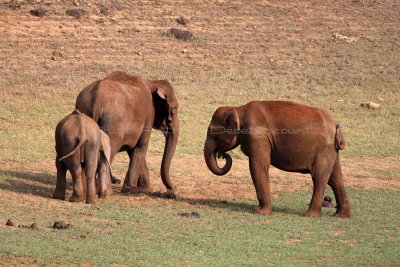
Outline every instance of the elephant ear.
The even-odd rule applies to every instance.
[[[233,109],[228,109],[228,110],[224,112],[224,123],[225,127],[233,133],[237,134],[240,128],[240,123],[238,114],[236,110],[237,109],[231,108]]]
[[[174,93],[174,91],[171,85],[168,81],[164,80],[155,80],[151,82],[156,89],[157,95],[162,99],[166,101],[168,105],[168,109],[171,113],[175,113],[177,112],[178,102]]]
[[[100,129],[101,133],[101,147],[105,157],[109,165],[111,166],[111,150],[110,139],[108,135],[104,132],[101,130]]]

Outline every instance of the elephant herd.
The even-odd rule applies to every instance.
[[[103,79],[94,82],[82,90],[77,97],[74,111],[58,123],[55,131],[57,180],[53,198],[65,200],[66,184],[66,172],[70,171],[73,182],[73,193],[70,200],[76,202],[94,203],[97,197],[108,197],[111,193],[111,162],[117,153],[124,151],[129,155],[129,167],[122,186],[121,193],[147,193],[152,192],[146,160],[146,155],[152,128],[161,130],[165,137],[165,146],[160,171],[161,177],[168,194],[175,194],[176,188],[170,178],[169,170],[179,136],[178,102],[170,82],[163,80],[148,80],[142,77],[115,71]],[[345,191],[339,156],[339,151],[345,147],[345,141],[339,125],[323,110],[286,101],[253,101],[239,107],[220,107],[214,113],[209,124],[204,147],[204,159],[210,171],[216,175],[225,175],[232,167],[232,158],[226,153],[239,146],[244,154],[249,158],[249,166],[259,205],[255,212],[269,216],[272,212],[269,176],[270,165],[285,171],[311,174],[314,187],[311,202],[305,216],[314,217],[321,216],[322,199],[328,184],[332,188],[337,202],[336,215],[340,217],[350,217],[350,203]],[[217,157],[226,159],[226,163],[222,168],[217,165]]]

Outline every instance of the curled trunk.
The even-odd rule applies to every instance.
[[[209,138],[207,138],[204,149],[204,156],[206,164],[210,171],[216,175],[222,176],[229,172],[231,168],[232,164],[232,160],[231,156],[226,153],[221,153],[219,156],[225,159],[226,161],[225,165],[221,168],[218,166],[217,161],[217,147],[215,142]]]

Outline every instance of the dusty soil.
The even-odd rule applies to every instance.
[[[40,73],[40,78],[50,85],[59,80],[65,80],[66,76],[84,76],[88,80],[100,78],[110,69],[129,68],[131,72],[146,70],[154,66],[164,69],[171,80],[178,79],[179,75],[173,75],[187,69],[189,75],[210,70],[223,73],[246,73],[254,78],[262,77],[283,82],[294,90],[298,87],[306,88],[318,85],[357,86],[369,86],[379,81],[391,86],[398,83],[399,66],[395,55],[399,52],[400,3],[396,0],[374,1],[367,0],[311,1],[281,0],[261,1],[212,1],[121,1],[99,1],[6,0],[0,3],[0,65],[7,66],[6,74],[13,78],[17,75],[33,75],[36,81],[35,73]],[[165,33],[170,27],[193,32],[193,39],[187,42],[176,40]],[[72,9],[84,10],[84,14],[78,19],[65,13]],[[32,16],[29,11],[38,8],[46,10],[46,15],[42,17]],[[182,15],[189,21],[185,26],[176,22]],[[53,53],[60,55],[53,57]]]
[[[235,200],[255,200],[255,193],[249,172],[247,160],[234,159],[233,167],[227,175],[220,177],[212,175],[207,168],[202,157],[194,156],[182,156],[174,158],[171,168],[173,181],[178,187],[177,197],[183,199],[200,199]],[[3,196],[16,205],[26,206],[32,203],[34,209],[41,209],[35,204],[35,198],[40,197],[50,198],[54,189],[56,176],[54,162],[50,161],[39,163],[27,163],[22,166],[18,163],[5,163],[0,161],[1,166],[7,166],[3,172],[7,173],[7,168],[10,175],[16,175],[20,180],[20,190],[15,192],[6,190],[0,190]],[[400,188],[400,177],[387,177],[377,174],[397,167],[400,158],[394,157],[384,158],[342,158],[342,167],[346,186],[365,190],[388,189],[396,190]],[[284,172],[272,167],[270,173],[271,190],[273,195],[283,191],[312,190],[312,183],[310,175]],[[165,192],[166,190],[161,181],[158,171],[162,156],[153,156],[149,155],[148,162],[153,190]],[[146,196],[127,197],[119,193],[122,185],[113,185],[114,191],[114,196],[124,201],[128,199],[135,202],[148,201],[157,201],[157,198],[150,198]],[[127,169],[128,161],[127,157],[118,156],[113,164],[123,167],[120,169]],[[115,171],[114,175],[121,179],[125,178],[125,171]],[[71,192],[71,179],[68,175],[69,185],[67,200]],[[3,189],[7,182],[1,181]],[[16,168],[19,172],[15,173]]]

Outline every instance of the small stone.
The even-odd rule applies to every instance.
[[[180,16],[180,17],[176,19],[176,22],[182,25],[187,25],[189,22],[190,21],[186,18],[182,16]]]
[[[188,51],[188,49],[184,49],[183,48],[182,53],[187,53]]]
[[[363,107],[374,110],[380,109],[380,106],[382,105],[372,102],[367,102],[365,103],[361,103],[360,106]]]
[[[122,181],[118,179],[114,176],[111,176],[111,183],[114,184],[120,184],[121,182]]]
[[[46,10],[42,9],[32,9],[34,10],[30,10],[30,14],[33,16],[42,17],[46,15]]]
[[[75,1],[74,0],[73,5],[78,6],[80,5],[79,2]]]
[[[29,227],[31,229],[38,229],[38,227],[36,223],[32,223]]]
[[[7,226],[13,226],[16,224],[13,223],[11,219],[8,219],[6,223]]]
[[[80,19],[82,16],[86,14],[86,11],[82,9],[68,9],[70,10],[66,10],[65,12],[67,15],[72,16],[76,19]]]
[[[322,208],[323,207],[333,208],[334,207],[333,203],[332,203],[328,201],[326,201],[324,200],[322,204]]]
[[[190,31],[177,29],[178,28],[172,28],[167,31],[167,33],[168,35],[173,36],[177,39],[183,40],[185,41],[190,39],[194,36],[193,35]]]
[[[56,57],[54,55],[50,58],[54,61],[56,61]]]
[[[118,20],[115,18],[110,18],[110,21],[114,23],[118,23]]]
[[[53,228],[56,229],[67,229],[71,227],[71,225],[66,223],[62,221],[56,221],[55,223],[54,221]]]
[[[200,213],[196,212],[197,211],[193,211],[190,213],[186,212],[178,213],[179,216],[180,214],[180,216],[189,218],[190,217],[196,218],[200,218]]]
[[[329,196],[325,196],[324,199],[324,201],[331,202],[332,202],[332,198]]]

